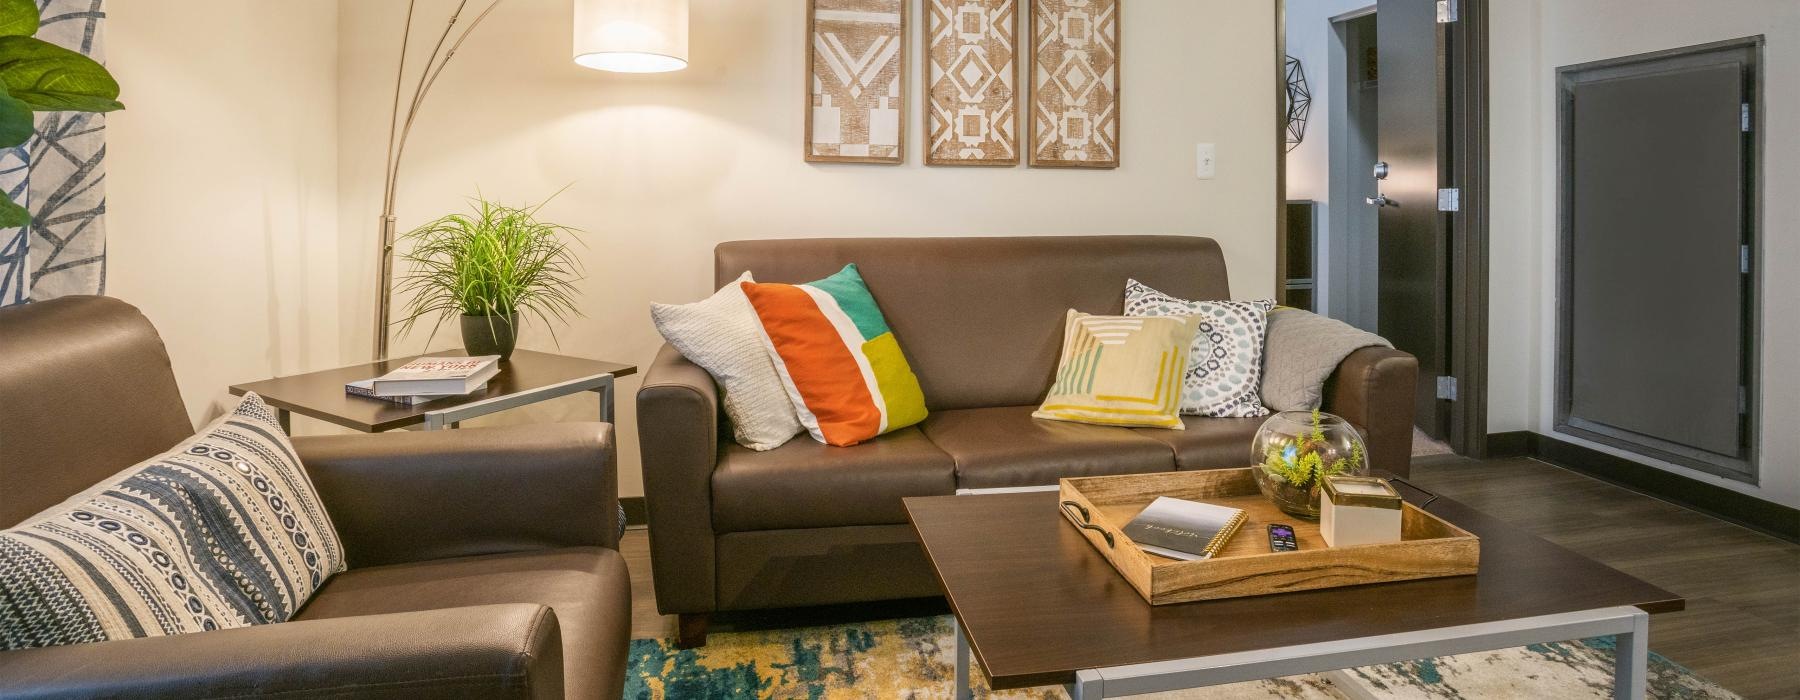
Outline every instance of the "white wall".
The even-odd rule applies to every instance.
[[[1748,485],[1669,464],[1654,466],[1791,506],[1800,506],[1800,433],[1791,428],[1800,417],[1800,365],[1791,360],[1800,344],[1800,316],[1792,305],[1800,296],[1800,279],[1789,271],[1800,253],[1800,169],[1800,5],[1789,0],[1725,0],[1703,3],[1680,0],[1590,0],[1583,2],[1508,0],[1488,4],[1491,13],[1490,138],[1493,213],[1490,225],[1490,431],[1532,430],[1645,462],[1655,462],[1553,432],[1556,300],[1555,285],[1555,70],[1559,66],[1761,34],[1767,39],[1763,60],[1762,245],[1762,345],[1760,485]]]
[[[1272,8],[1264,3],[1174,0],[1129,3],[1122,16],[1122,167],[1115,171],[923,167],[920,158],[918,2],[911,5],[908,163],[898,166],[806,164],[801,160],[805,2],[692,1],[690,68],[670,75],[622,75],[590,71],[571,64],[568,0],[514,0],[502,5],[470,39],[438,83],[412,134],[397,209],[402,229],[463,206],[462,198],[477,192],[513,203],[535,201],[572,184],[542,217],[588,231],[581,305],[586,315],[559,333],[564,352],[647,365],[661,342],[648,319],[648,303],[694,301],[711,292],[711,249],[720,241],[774,237],[1169,233],[1215,236],[1225,248],[1237,297],[1265,297],[1273,292],[1274,105]],[[365,352],[383,146],[403,4],[343,1],[340,7],[340,164],[345,351]],[[636,379],[621,384],[622,494],[640,494],[632,403]],[[593,419],[593,400],[571,397],[506,420]],[[1194,144],[1217,143],[1218,177],[1205,182],[1194,178]],[[448,2],[420,2],[421,27],[441,25]],[[531,328],[521,346],[555,349],[541,329]],[[422,347],[419,335],[397,345],[401,350]],[[455,346],[455,337],[439,336],[435,347]]]
[[[1286,53],[1302,62],[1312,98],[1308,126],[1301,144],[1287,153],[1287,199],[1313,199],[1324,205],[1329,203],[1331,86],[1340,77],[1331,70],[1331,53],[1336,43],[1331,18],[1375,5],[1371,0],[1287,0],[1285,19]]]
[[[1348,265],[1352,254],[1342,233],[1332,231],[1331,162],[1334,109],[1342,108],[1333,99],[1343,93],[1344,59],[1336,56],[1343,51],[1331,19],[1351,12],[1374,7],[1374,0],[1288,0],[1285,7],[1285,52],[1301,62],[1311,98],[1307,126],[1301,143],[1286,154],[1286,200],[1310,199],[1316,201],[1315,222],[1318,244],[1315,249],[1315,308],[1328,315],[1357,324],[1374,317],[1373,312],[1353,316],[1347,286],[1350,272]]]
[[[336,42],[337,8],[333,3],[274,0],[195,0],[148,2],[126,0],[107,3],[106,53],[128,109],[108,116],[107,294],[137,305],[161,331],[192,419],[200,423],[222,412],[229,384],[339,365],[339,300],[337,214]]]

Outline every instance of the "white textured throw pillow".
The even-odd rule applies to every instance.
[[[652,318],[660,334],[687,358],[709,372],[720,387],[725,410],[732,423],[736,442],[753,450],[764,451],[779,447],[804,429],[762,341],[759,321],[739,283],[753,281],[748,271],[703,301],[680,305],[652,304]]]
[[[1268,311],[1275,306],[1272,300],[1238,301],[1189,301],[1164,294],[1133,279],[1127,283],[1124,308],[1126,316],[1198,316],[1200,323],[1191,348],[1181,403],[1181,414],[1215,417],[1255,417],[1268,414],[1259,393]]]

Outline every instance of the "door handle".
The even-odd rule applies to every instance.
[[[1373,197],[1365,197],[1365,204],[1372,205],[1378,207],[1385,207],[1390,206],[1397,207],[1400,205],[1395,201],[1390,199],[1384,194],[1379,193]]]

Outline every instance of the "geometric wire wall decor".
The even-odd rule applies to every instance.
[[[1286,141],[1287,151],[1291,151],[1301,143],[1304,137],[1310,108],[1311,96],[1300,60],[1292,56],[1287,56],[1285,62]]]

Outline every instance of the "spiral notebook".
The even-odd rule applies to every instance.
[[[1246,513],[1240,509],[1173,498],[1164,496],[1158,498],[1123,527],[1123,533],[1147,552],[1164,557],[1181,560],[1197,560],[1209,558],[1216,554],[1246,521]]]

